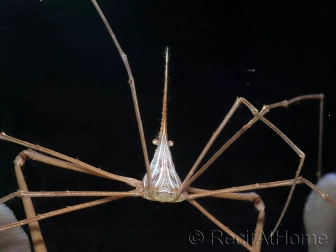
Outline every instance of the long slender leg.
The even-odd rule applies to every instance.
[[[318,152],[318,161],[317,165],[318,169],[317,175],[318,179],[321,177],[322,161],[322,147],[323,127],[323,115],[324,99],[324,95],[322,94],[316,94],[311,95],[305,95],[294,98],[290,100],[289,101],[285,100],[281,102],[275,103],[268,105],[264,105],[259,114],[264,115],[270,111],[271,109],[281,107],[286,107],[292,103],[298,102],[302,100],[313,99],[318,99],[320,100],[319,119],[319,125]]]
[[[34,246],[35,252],[45,252],[47,251],[38,222],[36,221],[34,222],[29,223],[29,228],[33,245]],[[19,153],[14,162],[15,170],[15,171],[19,187],[20,190],[24,191],[28,191],[28,188],[23,175],[21,168],[25,161],[25,157],[21,157]],[[36,217],[36,215],[34,207],[31,198],[25,196],[21,198],[24,206],[25,213],[27,218],[32,218]]]
[[[30,223],[39,221],[44,219],[74,211],[94,206],[102,204],[119,199],[126,197],[125,193],[121,192],[119,196],[117,192],[115,196],[108,197],[101,199],[84,203],[76,205],[70,206],[53,211],[48,212],[43,214],[40,214],[34,217],[30,218],[6,225],[0,227],[0,232],[13,228],[20,226],[22,226]]]
[[[208,190],[205,192],[199,192],[192,194],[188,195],[185,200],[190,200],[203,197],[211,197],[215,195],[226,193],[235,193],[239,192],[256,190],[268,188],[272,188],[286,186],[290,186],[294,183],[295,179],[289,179],[291,180],[273,181],[275,182],[260,183],[248,185],[229,188],[217,190]],[[320,197],[329,203],[336,207],[336,202],[329,198],[328,194],[327,194],[320,189],[308,180],[304,178],[300,177],[297,180],[297,184],[305,184],[315,191],[315,192],[319,194]]]
[[[213,141],[210,140],[193,167],[182,184],[180,190],[182,190],[188,186],[200,176],[221,154],[226,149],[244,133],[248,129],[257,121],[260,120],[262,121],[282,138],[297,154],[301,158],[297,169],[296,174],[284,207],[280,216],[279,221],[275,227],[272,233],[274,233],[282,219],[287,209],[292,196],[305,159],[305,154],[284,134],[275,126],[262,115],[266,114],[271,108],[275,108],[281,106],[285,106],[285,107],[294,102],[307,99],[319,99],[322,107],[324,95],[306,95],[304,96],[297,97],[291,100],[277,103],[266,106],[262,109],[262,114],[250,103],[246,99],[242,98],[237,98],[233,106],[216,131],[213,135],[214,140],[226,124],[233,114],[241,104],[243,104],[248,107],[254,116],[255,117],[246,124],[218,150],[200,170],[193,176],[192,175],[197,167],[196,165],[199,159],[201,161],[203,157],[202,155],[205,149],[206,150],[205,154],[210,146],[212,145]],[[186,179],[191,178],[188,180]]]
[[[253,252],[258,252],[261,250],[256,250],[248,244],[248,242],[244,240],[232,231],[226,226],[218,220],[204,208],[198,203],[194,200],[188,200],[188,202],[192,204],[194,206],[199,210],[216,225],[229,235],[240,244],[250,251]]]
[[[3,203],[12,198],[16,196],[22,197],[22,199],[27,219],[32,219],[36,217],[36,215],[33,204],[31,200],[31,197],[41,196],[48,197],[75,196],[113,196],[118,197],[137,196],[135,192],[130,193],[116,192],[118,193],[108,192],[43,192],[39,192],[35,193],[29,192],[26,182],[25,182],[21,167],[22,167],[27,157],[43,162],[69,169],[80,171],[84,170],[81,166],[60,160],[52,158],[30,150],[25,150],[20,153],[16,158],[14,162],[16,174],[19,186],[20,191],[11,194],[7,196],[2,199],[0,199],[0,203]],[[33,244],[36,252],[42,252],[46,251],[46,249],[41,232],[39,225],[37,221],[33,222],[29,222],[29,227],[32,239]],[[89,173],[92,175],[98,175],[90,171]],[[84,172],[88,173],[85,169]]]
[[[321,94],[315,94],[311,95],[305,95],[294,98],[288,101],[284,99],[284,101],[264,106],[260,112],[248,102],[243,98],[237,98],[234,104],[230,110],[216,130],[202,151],[200,155],[184,180],[181,187],[180,191],[182,191],[186,188],[200,176],[221,154],[236,140],[247,130],[262,117],[272,109],[280,107],[286,107],[291,104],[302,100],[315,99],[320,100],[320,107],[323,108],[323,104],[324,96]],[[207,163],[203,165],[195,175],[194,174],[197,168],[212,145],[228,122],[235,112],[243,102],[246,106],[250,109],[252,113],[256,113],[253,118],[238,131],[211,157]],[[321,108],[320,110],[320,128],[319,143],[322,136],[322,113]],[[321,159],[320,154],[318,159]]]
[[[104,197],[108,196],[110,197],[114,196],[133,197],[138,197],[142,195],[142,193],[141,192],[136,190],[120,192],[100,191],[45,191],[41,192],[29,191],[22,191],[20,190],[10,195],[14,195],[15,196],[11,198],[18,197],[30,197],[28,198],[37,197]],[[9,200],[9,199],[5,197],[1,199],[0,200],[0,204],[2,204]]]
[[[193,188],[192,187],[188,188],[188,191],[194,193],[188,195],[186,199],[191,203],[193,199],[204,197],[215,197],[231,199],[240,200],[248,200],[253,201],[256,207],[263,207],[263,211],[259,213],[258,219],[256,227],[256,232],[257,236],[254,237],[253,245],[256,249],[261,246],[261,242],[259,242],[259,238],[263,227],[264,215],[264,204],[261,205],[259,202],[260,197],[256,194],[252,193],[245,194],[238,193],[240,192],[267,188],[271,188],[283,186],[292,186],[296,179],[290,179],[292,180],[287,180],[272,182],[256,184],[218,190],[208,190]],[[298,184],[306,184],[318,194],[324,200],[336,207],[336,202],[330,199],[328,195],[312,183],[309,181],[301,177],[299,177],[296,182]],[[222,227],[215,222],[219,220],[216,220],[213,216],[209,217],[210,214],[204,210],[198,209],[204,214],[224,231],[227,232]],[[279,219],[276,225],[277,227],[281,220]],[[262,220],[262,225],[258,224]],[[273,230],[272,234],[275,232]],[[230,235],[232,234],[226,232]]]
[[[107,172],[101,171],[104,173],[95,173],[94,171],[88,170],[90,171],[87,170],[83,167],[79,165],[64,161],[47,156],[34,151],[30,149],[29,149],[22,151],[17,157],[15,163],[19,164],[20,168],[20,173],[22,173],[21,168],[23,165],[27,157],[31,158],[31,159],[55,166],[85,173],[110,179],[110,176],[106,176]],[[19,192],[14,192],[0,199],[0,204],[4,203],[9,200],[15,197],[19,196]],[[29,191],[27,190],[22,190],[20,187],[20,190],[25,191]],[[138,181],[139,185],[142,181]],[[132,180],[137,181],[136,179]]]
[[[92,0],[92,2],[98,12],[108,31],[114,43],[118,50],[126,69],[129,79],[128,83],[129,83],[131,91],[137,121],[140,137],[142,146],[146,169],[147,177],[149,184],[150,189],[152,186],[152,179],[150,171],[150,167],[145,137],[141,118],[138,102],[136,92],[135,83],[130,66],[128,61],[127,56],[122,49],[114,33],[107,20],[96,1],[97,0]]]
[[[253,202],[256,209],[259,212],[256,224],[255,233],[255,235],[252,244],[252,248],[256,251],[260,251],[262,241],[260,238],[262,237],[262,233],[264,225],[265,217],[265,206],[260,196],[257,194],[253,192],[248,192],[250,193],[224,193],[213,195],[212,197],[222,198],[227,199],[238,200],[249,201]],[[202,193],[209,192],[211,191],[207,190],[195,188],[190,187],[189,189],[188,187],[188,192],[195,193]]]
[[[18,192],[13,192],[15,193],[12,193],[0,199],[0,204],[2,204],[9,200],[14,198],[18,196]]]
[[[123,182],[136,188],[139,184],[141,182],[133,178],[125,177],[121,176],[110,173],[94,167],[78,160],[46,148],[23,141],[7,135],[3,132],[0,133],[0,139],[18,144],[47,154],[61,159],[68,162],[57,162],[60,160],[54,159],[49,157],[30,150],[27,150],[22,153],[34,159],[48,164],[55,165],[60,167],[82,172],[88,173],[94,175],[103,177]],[[65,163],[68,165],[65,168]]]
[[[214,196],[215,195],[226,193],[232,193],[245,191],[256,190],[266,188],[271,188],[283,186],[293,186],[294,183],[299,184],[303,184],[303,183],[307,185],[317,193],[318,193],[321,198],[335,207],[336,207],[336,202],[329,198],[328,194],[327,194],[320,189],[308,180],[305,179],[299,176],[297,180],[293,179],[266,183],[255,184],[230,188],[220,190],[216,190],[204,192],[198,192],[187,196],[186,200],[190,200],[202,197]],[[277,228],[279,225],[281,221],[280,217],[277,222],[275,227]],[[274,228],[270,236],[274,235],[275,230]]]
[[[111,178],[111,174],[105,171],[95,168],[95,170],[89,170],[82,166],[77,164],[75,164],[57,159],[41,154],[30,149],[28,149],[21,152],[21,154],[30,158],[31,159],[58,167],[72,170],[88,174],[105,178],[114,180],[115,179]],[[127,179],[129,183],[126,183],[134,187],[138,187],[140,185],[141,181],[134,179],[135,178],[123,177]]]

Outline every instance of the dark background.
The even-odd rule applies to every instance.
[[[238,96],[244,97],[257,107],[304,94],[325,93],[323,153],[323,173],[334,170],[335,88],[331,63],[334,59],[331,54],[334,46],[331,4],[274,3],[258,4],[253,2],[193,1],[124,1],[98,1],[128,57],[134,75],[150,160],[156,147],[150,144],[157,135],[160,124],[164,71],[164,48],[170,46],[168,122],[169,139],[176,143],[171,150],[177,171],[183,179],[205,145]],[[13,0],[0,2],[0,129],[12,136],[52,149],[113,173],[142,179],[145,169],[126,71],[108,32],[90,1],[24,1]],[[167,204],[146,201],[141,198],[130,198],[41,221],[41,226],[48,251],[118,251],[135,249],[139,250],[184,251],[247,251],[239,245],[221,245],[217,240],[211,245],[211,230],[219,229],[189,203]],[[193,185],[201,188],[216,189],[255,183],[274,181],[293,178],[300,158],[279,137],[259,121],[226,151]],[[280,108],[267,115],[268,119],[287,135],[307,155],[302,175],[315,183],[317,170],[318,100],[297,103],[286,109]],[[29,189],[37,191],[72,190],[122,191],[131,189],[121,183],[28,161],[23,169]],[[239,235],[254,230],[257,213],[250,202],[239,202],[209,198],[198,200],[211,213]],[[279,235],[303,235],[302,210],[310,188],[303,185],[297,187],[287,213],[279,229]],[[24,147],[1,141],[0,146],[0,197],[17,190],[12,160]],[[265,235],[269,234],[280,214],[290,190],[285,188],[258,190],[266,205]],[[236,113],[210,152],[214,152],[245,123],[253,117],[243,105]],[[91,199],[49,198],[34,200],[37,212],[42,213]],[[277,246],[264,243],[262,251],[306,251],[306,245],[292,245],[281,237]],[[188,236],[195,229],[202,231],[206,240],[200,245],[191,245]],[[21,201],[17,199],[7,202],[19,218],[24,218]]]

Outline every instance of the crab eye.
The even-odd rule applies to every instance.
[[[153,139],[152,142],[153,145],[157,145],[158,144],[158,140],[157,139]]]
[[[174,142],[172,141],[168,141],[168,144],[171,148],[174,144]]]

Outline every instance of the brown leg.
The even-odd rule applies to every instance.
[[[9,195],[13,196],[11,198],[7,197],[7,196],[1,199],[1,204],[7,200],[3,200],[3,199],[7,199],[8,200],[15,197],[31,197],[29,198],[36,197],[107,197],[105,196],[112,197],[137,197],[142,196],[142,192],[135,190],[123,192],[98,191],[45,191],[41,192],[27,191],[22,191],[20,190],[16,192]]]
[[[44,219],[74,211],[94,206],[102,204],[122,198],[126,197],[128,197],[123,194],[125,193],[119,193],[121,194],[119,197],[117,192],[115,196],[108,197],[101,199],[89,202],[67,207],[53,211],[42,214],[40,214],[37,216],[13,223],[6,225],[0,227],[0,232],[13,228],[20,226],[22,226],[30,223],[39,221]]]
[[[305,159],[305,154],[283,133],[280,130],[264,117],[264,116],[270,109],[280,107],[286,107],[292,103],[302,100],[311,99],[320,99],[320,107],[323,108],[323,95],[317,94],[315,95],[306,95],[294,98],[288,101],[284,101],[265,106],[263,108],[260,112],[250,103],[246,99],[241,97],[237,98],[234,104],[229,112],[213,135],[209,141],[194,165],[183,182],[181,187],[180,192],[186,188],[200,176],[222,153],[234,142],[247,130],[256,122],[260,120],[263,122],[282,138],[296,153],[299,156],[300,160],[288,197],[284,207],[277,223],[275,227],[272,232],[272,234],[274,233],[282,219],[283,218],[293,194],[296,185]],[[255,117],[245,125],[214,154],[197,172],[195,175],[194,173],[196,169],[206,153],[229,120],[241,104],[243,104],[248,107],[248,108]],[[320,127],[322,127],[322,115],[320,115]],[[320,134],[319,139],[321,139],[322,131],[320,128]]]
[[[272,182],[256,184],[249,185],[230,188],[218,190],[202,192],[197,192],[193,194],[188,195],[187,200],[190,200],[202,197],[213,197],[216,195],[222,195],[228,193],[235,193],[245,191],[256,190],[265,188],[269,188],[285,186],[292,186],[293,184],[294,183],[299,184],[303,184],[303,183],[307,185],[317,193],[321,196],[320,197],[329,203],[336,207],[336,202],[329,198],[328,194],[327,194],[321,190],[319,188],[309,181],[299,176],[297,180],[294,179]],[[276,222],[276,226],[277,228],[281,221],[280,217],[277,223]],[[271,234],[271,236],[273,235],[275,230],[273,230]]]
[[[0,199],[0,204],[2,204],[11,199],[18,196],[18,192],[13,192],[15,193],[12,193]]]
[[[265,215],[265,206],[262,200],[259,195],[253,192],[248,192],[250,193],[223,193],[214,195],[213,197],[228,199],[237,200],[249,201],[253,202],[256,209],[259,213],[258,216],[255,231],[255,235],[252,244],[252,248],[256,251],[260,251],[261,247],[262,240],[261,239],[264,225]],[[212,191],[201,189],[189,187],[188,192],[195,193],[201,193],[210,192]]]
[[[241,97],[237,98],[235,102],[230,110],[216,130],[202,151],[200,155],[184,180],[181,187],[180,192],[189,187],[188,186],[198,177],[236,140],[255,123],[260,119],[266,123],[270,127],[278,134],[292,147],[287,140],[291,141],[286,136],[267,120],[263,116],[272,109],[282,107],[286,107],[293,103],[304,100],[315,99],[320,100],[319,137],[319,168],[321,161],[321,152],[322,126],[323,118],[322,114],[323,112],[323,108],[324,94],[313,94],[311,95],[305,95],[294,98],[290,100],[284,100],[284,101],[263,106],[259,114],[257,109],[245,99]],[[195,175],[194,174],[199,165],[210,148],[228,122],[241,104],[246,105],[250,110],[254,116],[250,121],[246,124],[233,136],[211,157],[208,162],[201,167]]]
[[[101,18],[105,25],[114,43],[118,50],[126,69],[129,78],[128,82],[130,86],[133,102],[139,131],[141,142],[144,158],[146,169],[147,176],[149,184],[149,187],[152,187],[152,180],[150,170],[150,164],[148,156],[147,147],[144,132],[140,113],[137,96],[136,92],[135,83],[130,66],[128,61],[127,56],[122,49],[112,29],[102,11],[96,1],[97,0],[91,0]]]
[[[45,252],[47,251],[38,222],[36,221],[34,222],[29,223],[29,228],[33,245],[34,246],[35,252]],[[23,175],[21,168],[25,161],[25,156],[19,154],[14,161],[15,171],[19,187],[20,190],[24,191],[28,191],[28,188]],[[23,196],[22,199],[27,219],[36,217],[36,215],[32,201],[30,197]]]
[[[188,202],[192,204],[194,206],[199,210],[215,224],[220,228],[234,239],[248,250],[252,252],[259,252],[258,250],[254,250],[254,248],[252,247],[244,240],[232,231],[218,220],[211,214],[198,203],[194,200],[188,200]]]
[[[211,197],[218,194],[229,193],[233,193],[245,191],[257,190],[261,189],[278,187],[285,186],[290,186],[294,183],[295,179],[289,179],[291,180],[286,180],[271,182],[263,183],[259,183],[248,185],[229,188],[225,189],[216,190],[210,191],[212,190],[207,190],[207,192],[196,193],[189,195],[188,195],[187,199],[189,200],[204,197]],[[336,207],[336,202],[335,202],[329,198],[328,194],[327,194],[321,190],[307,179],[300,177],[299,177],[297,181],[297,184],[305,184],[318,193],[322,199],[323,199],[329,203]]]
[[[103,173],[95,173],[94,171],[88,170],[77,164],[74,164],[57,159],[46,156],[31,150],[25,150],[19,154],[16,158],[14,162],[16,175],[20,191],[9,195],[1,199],[0,198],[0,203],[3,203],[12,198],[16,196],[22,197],[22,199],[27,219],[30,222],[17,222],[20,223],[29,224],[29,227],[34,248],[35,248],[35,252],[43,252],[47,251],[45,245],[38,222],[39,221],[33,221],[36,217],[35,210],[31,199],[34,195],[29,192],[26,182],[25,182],[21,167],[23,166],[27,156],[35,160],[60,167],[78,171],[88,173],[92,175],[101,176]],[[64,192],[62,196],[62,192],[53,192],[47,196],[47,192],[41,193],[35,193],[35,198],[36,196],[49,197],[72,196],[108,196],[101,192],[95,195],[91,192],[81,192],[76,195],[71,192]],[[132,196],[124,193],[117,193],[116,196],[111,197],[121,197]],[[54,215],[45,214],[45,219]],[[15,223],[8,226],[15,227]],[[67,212],[65,211],[57,214],[61,214]],[[82,208],[88,207],[85,204]],[[1,229],[6,226],[0,228],[0,231],[6,229]]]
[[[104,177],[109,179],[123,182],[129,185],[134,187],[138,187],[141,181],[132,178],[116,175],[102,170],[94,167],[78,160],[46,148],[23,141],[7,135],[3,132],[0,133],[0,140],[3,140],[15,143],[44,153],[56,157],[60,159],[52,158],[48,156],[38,153],[29,149],[22,152],[27,156],[32,159],[52,165],[58,166],[64,168],[82,172],[87,173],[92,175]]]

